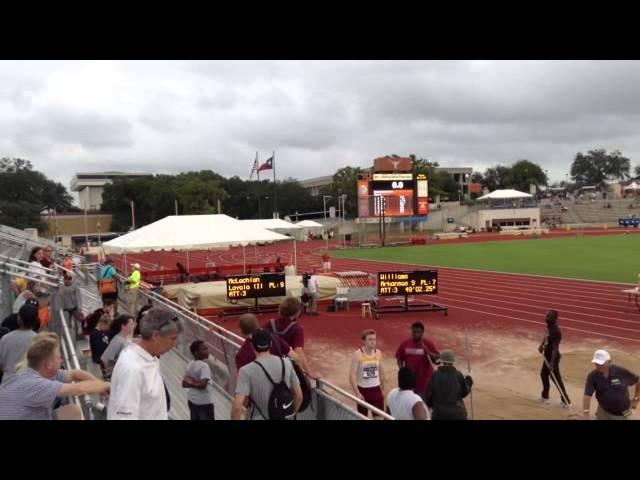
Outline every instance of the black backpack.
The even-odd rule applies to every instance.
[[[311,402],[312,396],[312,390],[309,381],[300,366],[294,361],[292,361],[293,368],[298,378],[303,397],[302,402],[298,411],[300,413],[306,410]],[[284,338],[284,336],[298,323],[295,321],[291,322],[283,331],[278,331],[276,327],[276,320],[271,318],[270,323],[271,329],[274,334]],[[276,347],[279,351],[279,344],[275,342]]]
[[[286,420],[295,419],[295,398],[293,392],[287,385],[285,381],[285,365],[283,357],[279,357],[282,367],[282,378],[279,383],[275,383],[262,364],[256,360],[255,363],[261,368],[272,385],[273,388],[268,400],[268,418],[254,402],[255,407],[265,420]]]

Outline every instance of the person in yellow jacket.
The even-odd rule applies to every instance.
[[[137,262],[132,265],[133,270],[127,280],[127,289],[128,309],[129,313],[134,316],[137,314],[137,299],[140,286],[141,282],[141,277],[140,266]]]

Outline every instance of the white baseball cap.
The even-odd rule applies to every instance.
[[[605,350],[597,350],[594,354],[592,361],[592,363],[594,363],[598,365],[603,365],[607,362],[611,360],[611,357],[609,353]]]
[[[137,269],[140,270],[141,268],[139,264],[137,263],[133,263],[132,266]]]

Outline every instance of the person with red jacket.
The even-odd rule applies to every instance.
[[[427,391],[434,371],[434,364],[439,361],[440,353],[433,342],[424,337],[424,324],[420,322],[416,322],[411,325],[412,337],[401,343],[397,350],[396,355],[397,363],[399,368],[407,367],[414,371],[416,375],[416,385],[414,391],[418,395],[425,400]]]

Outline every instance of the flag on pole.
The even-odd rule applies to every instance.
[[[258,161],[257,156],[256,158],[253,165],[250,176],[250,180],[251,180],[254,173],[258,174]]]
[[[265,170],[268,170],[273,169],[273,156],[267,160],[266,161],[266,162],[259,167],[258,172]]]

